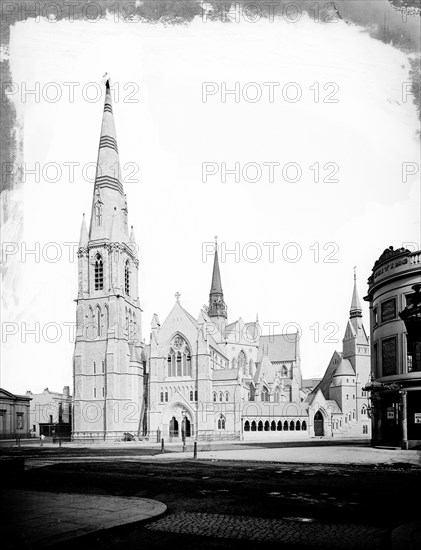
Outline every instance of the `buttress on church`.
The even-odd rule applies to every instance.
[[[105,98],[89,231],[83,216],[78,253],[78,285],[75,346],[73,360],[74,395],[72,436],[74,440],[119,440],[127,433],[140,438],[176,440],[249,439],[261,438],[290,439],[317,437],[370,437],[370,421],[368,415],[368,397],[363,389],[370,377],[369,341],[362,322],[362,310],[355,281],[349,318],[343,340],[342,352],[335,351],[322,379],[311,381],[302,380],[298,333],[262,335],[258,320],[245,323],[241,318],[230,323],[222,287],[217,243],[215,249],[208,307],[202,307],[197,318],[184,309],[177,292],[175,304],[164,322],[153,316],[148,344],[143,338],[138,282],[139,260],[133,227],[129,232],[127,203],[119,170],[119,157],[112,105],[110,84],[108,79],[105,85]]]

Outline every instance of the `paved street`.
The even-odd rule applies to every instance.
[[[0,513],[2,518],[2,548],[16,548],[37,546],[42,547],[49,546],[62,541],[85,535],[89,533],[103,529],[109,529],[124,524],[142,521],[163,514],[166,509],[166,505],[150,499],[90,495],[70,493],[57,493],[10,489],[1,491]]]
[[[421,480],[421,468],[412,462],[419,460],[419,453],[388,449],[373,449],[356,445],[328,446],[323,445],[279,448],[262,443],[254,446],[247,445],[213,446],[210,450],[199,452],[199,460],[193,460],[191,453],[168,452],[162,455],[156,450],[128,448],[41,448],[2,449],[0,455],[5,466],[8,455],[13,460],[6,481],[9,493],[13,489],[15,495],[21,494],[10,514],[8,535],[18,532],[28,510],[20,505],[28,494],[42,494],[46,506],[37,506],[29,525],[39,525],[41,515],[47,528],[55,529],[60,522],[77,523],[80,519],[91,522],[91,533],[79,538],[77,544],[80,549],[116,549],[161,548],[165,546],[206,550],[220,548],[250,549],[280,547],[286,550],[301,548],[318,549],[389,548],[411,550],[419,547],[421,539],[418,511],[412,504],[412,497]],[[128,501],[140,503],[143,498],[163,503],[168,511],[160,518],[141,522],[124,508],[114,517],[131,522],[117,527],[108,519],[115,516],[107,503],[125,507]],[[63,550],[74,548],[73,540],[63,540],[54,546]],[[337,464],[320,463],[327,452]],[[74,505],[79,498],[87,507]],[[80,534],[72,525],[65,527]],[[101,526],[95,524],[99,517],[103,521]],[[25,470],[22,461],[19,469],[19,457],[25,461]],[[107,510],[105,514],[90,511]]]

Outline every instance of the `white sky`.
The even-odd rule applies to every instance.
[[[404,53],[371,38],[360,28],[342,23],[318,25],[303,16],[299,23],[269,22],[231,24],[194,22],[186,27],[117,23],[113,21],[57,23],[27,21],[13,26],[10,47],[12,78],[20,87],[55,82],[62,86],[63,96],[57,103],[13,96],[23,130],[24,159],[28,167],[58,162],[64,173],[58,183],[35,182],[30,175],[24,187],[24,241],[26,245],[77,242],[83,211],[89,218],[93,183],[83,181],[81,169],[76,169],[76,182],[69,182],[65,162],[96,162],[103,102],[86,102],[80,89],[88,82],[99,82],[107,70],[122,92],[114,107],[121,163],[139,164],[138,183],[125,182],[130,217],[140,248],[140,282],[144,337],[148,340],[153,312],[163,321],[174,303],[174,292],[181,291],[181,304],[195,316],[208,298],[213,263],[202,261],[202,243],[212,241],[215,234],[229,249],[255,241],[262,249],[262,259],[254,263],[228,256],[221,264],[222,282],[231,322],[240,316],[246,321],[278,322],[281,328],[292,321],[302,327],[301,350],[303,376],[322,375],[334,349],[340,349],[351,300],[354,264],[358,266],[359,293],[363,298],[373,263],[387,246],[411,242],[419,249],[419,174],[402,183],[402,162],[419,162],[416,109],[411,100],[402,102],[402,83],[408,80],[409,63]],[[1,386],[18,393],[72,385],[72,346],[65,323],[74,323],[77,288],[77,262],[68,262],[68,248],[64,248],[62,260],[54,263],[30,255],[19,267],[17,289],[5,288],[6,292],[19,292],[17,305],[9,298],[3,307],[2,322],[18,322],[18,334],[4,338]],[[228,163],[271,162],[299,162],[304,173],[298,183],[283,182],[280,167],[270,184],[266,171],[257,183],[235,182],[231,175],[224,184],[218,174],[202,182],[202,162]],[[229,88],[235,83],[259,82],[264,95],[258,103],[235,102],[230,95],[223,104],[219,93],[202,102],[202,82],[226,83]],[[339,183],[314,183],[309,165],[335,162],[339,167]],[[309,87],[318,81],[323,99],[325,82],[336,82],[338,103],[315,103]],[[302,88],[302,100],[291,104],[282,99],[281,88],[291,81]],[[297,242],[303,254],[296,264],[284,260],[281,249],[289,242]],[[45,340],[41,329],[48,323],[56,323],[64,331],[56,344]],[[137,103],[123,102],[125,83],[138,84]],[[30,329],[40,322],[41,341],[30,335],[23,344],[22,322]],[[322,262],[333,247],[323,250],[326,243],[335,243],[337,264]],[[72,104],[63,82],[80,82]],[[264,82],[280,82],[271,104]],[[266,242],[278,242],[274,262],[270,264]],[[314,262],[313,243],[320,243],[320,262]],[[332,336],[330,326],[323,330],[326,323],[335,323],[340,331]],[[314,342],[314,323],[320,324],[319,342]],[[364,302],[364,323],[369,330],[368,310]],[[2,240],[14,240],[10,226]],[[338,343],[322,342],[330,334]]]

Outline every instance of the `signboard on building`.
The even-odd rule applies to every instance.
[[[414,423],[417,424],[421,424],[421,413],[415,413],[414,416]]]
[[[388,407],[387,410],[387,419],[394,419],[395,417],[395,412],[393,407]]]

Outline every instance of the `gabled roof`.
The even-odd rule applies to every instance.
[[[29,401],[33,398],[26,396],[11,393],[3,388],[0,388],[0,398],[2,397],[6,399],[15,400],[24,400]]]
[[[261,361],[264,355],[268,356],[271,362],[295,361],[298,356],[298,351],[299,333],[293,333],[291,334],[283,334],[268,336],[261,336],[260,338],[257,362]]]

